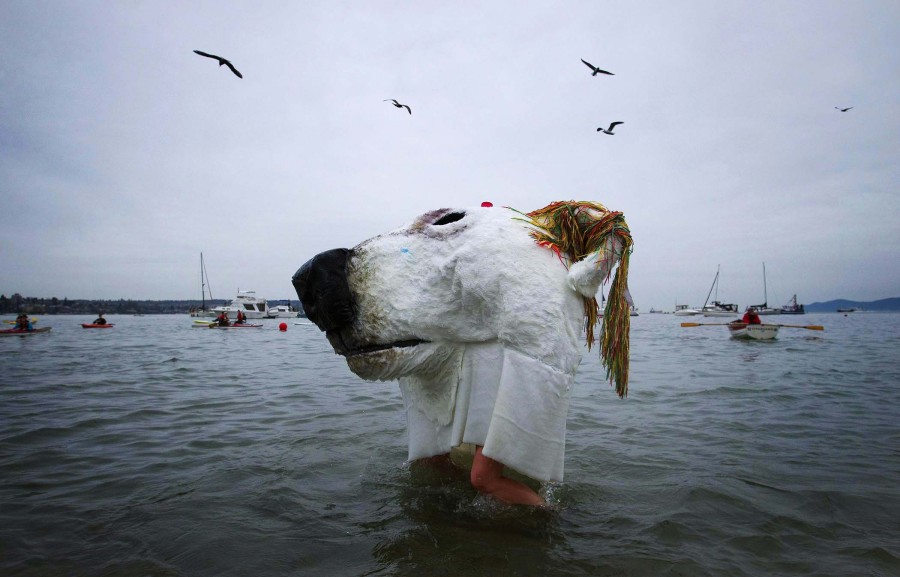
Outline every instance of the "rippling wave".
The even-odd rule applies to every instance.
[[[678,316],[646,315],[633,319],[630,397],[620,401],[607,383],[594,352],[585,354],[570,411],[565,482],[542,488],[552,506],[548,512],[504,506],[473,492],[464,471],[437,471],[407,464],[404,410],[396,383],[368,383],[355,378],[314,326],[292,325],[282,334],[274,320],[258,331],[207,331],[191,328],[187,316],[116,317],[114,330],[80,330],[81,317],[43,317],[52,333],[0,340],[5,367],[0,391],[0,575],[196,576],[337,575],[900,575],[900,498],[895,487],[900,474],[900,354],[900,314],[853,315],[806,315],[804,322],[826,325],[823,333],[783,328],[775,342],[731,341],[723,327],[680,328]]]

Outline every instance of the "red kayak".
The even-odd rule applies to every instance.
[[[115,325],[109,323],[105,324],[101,324],[83,323],[81,326],[86,329],[95,328],[103,329],[104,328],[111,328]]]
[[[14,335],[25,336],[41,333],[48,332],[51,330],[51,327],[43,327],[41,328],[36,328],[32,330],[18,329],[14,329],[0,330],[0,335],[5,336],[16,336]]]

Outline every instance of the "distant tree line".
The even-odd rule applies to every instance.
[[[199,309],[202,305],[202,300],[137,300],[125,299],[111,300],[26,297],[16,293],[11,296],[0,295],[0,314],[15,314],[22,313],[38,315],[69,314],[81,314],[94,315],[102,312],[106,314],[186,314],[192,309]],[[214,300],[205,302],[208,308],[227,304],[226,300]],[[288,300],[269,301],[270,306],[277,304],[293,304]],[[295,307],[300,303],[294,303]]]

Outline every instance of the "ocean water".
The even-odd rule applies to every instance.
[[[632,319],[631,392],[621,401],[605,381],[595,352],[585,354],[570,411],[565,483],[543,488],[553,506],[548,512],[505,506],[474,493],[463,474],[422,469],[407,465],[404,415],[397,383],[367,383],[352,375],[315,327],[288,320],[288,332],[277,331],[278,319],[257,330],[217,331],[194,328],[186,316],[109,316],[113,330],[82,330],[89,317],[43,317],[38,326],[53,326],[51,334],[0,338],[0,576],[502,576],[506,575],[677,576],[897,576],[900,566],[900,315],[868,313],[768,317],[766,321],[825,326],[824,332],[784,327],[775,342],[736,342],[722,326],[680,327],[681,322],[722,322],[718,319],[647,314]]]

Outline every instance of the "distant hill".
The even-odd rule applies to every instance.
[[[818,302],[805,305],[806,312],[814,313],[825,312],[835,312],[839,308],[858,308],[867,311],[900,311],[900,298],[896,297],[867,302],[840,299],[823,302]]]

